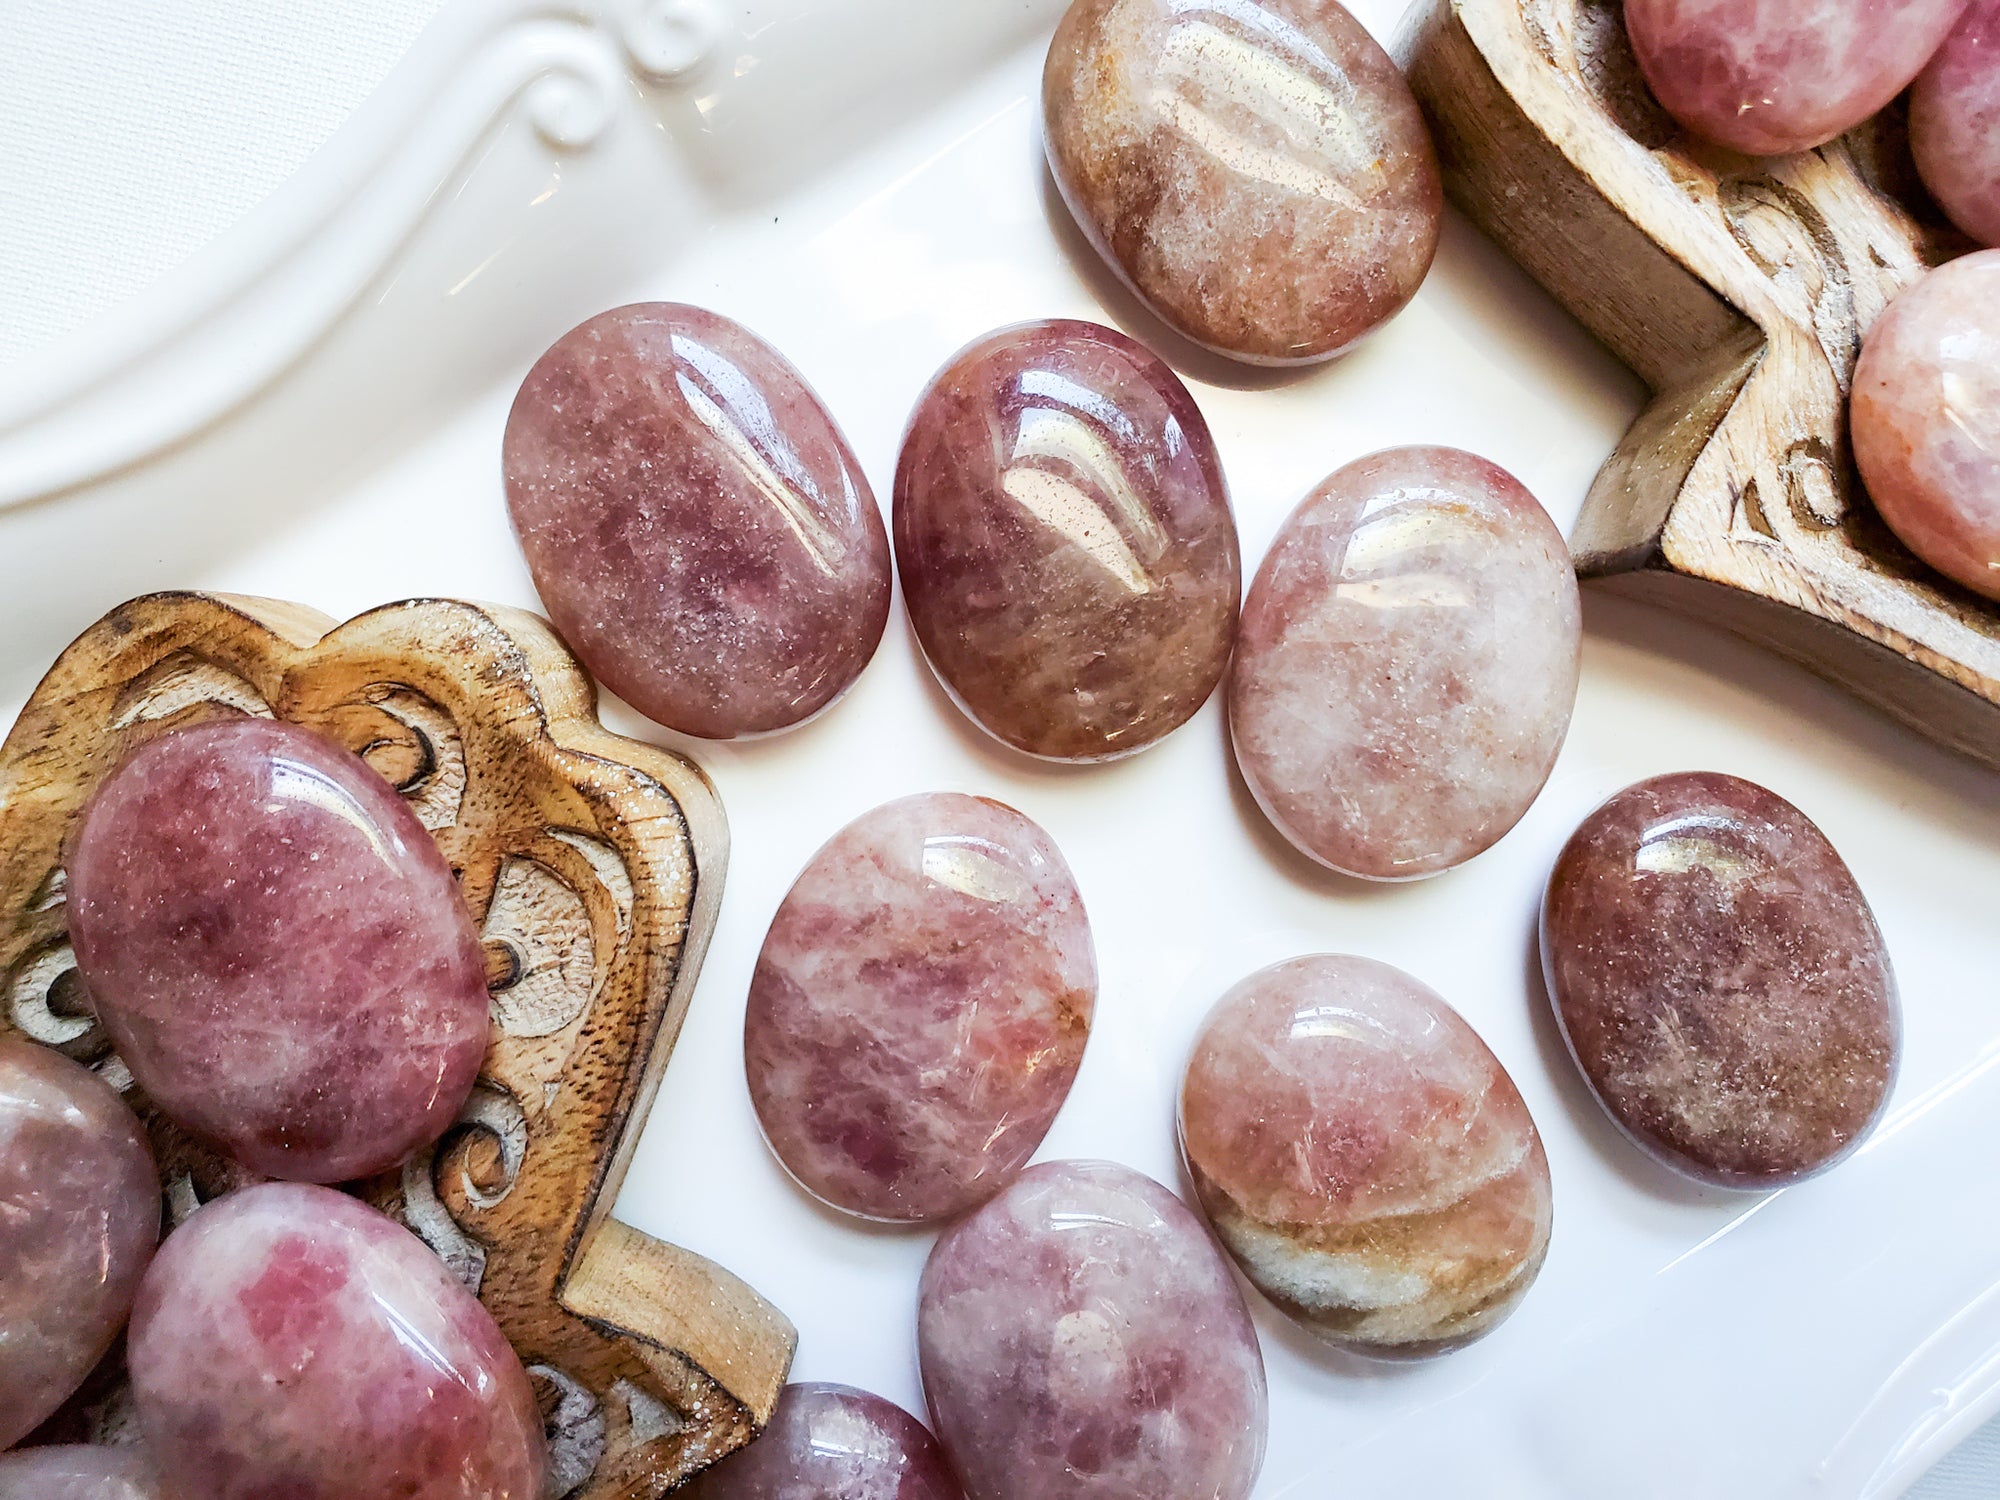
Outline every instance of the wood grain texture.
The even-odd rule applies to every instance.
[[[1449,197],[1652,387],[1653,397],[1597,477],[1571,541],[1579,571],[1622,591],[1718,621],[1838,682],[1917,729],[1990,765],[2000,765],[2000,609],[1930,571],[1896,542],[1866,500],[1848,450],[1845,403],[1861,337],[1893,296],[1931,265],[1971,248],[1938,214],[1917,184],[1896,110],[1817,150],[1771,159],[1746,158],[1686,137],[1647,92],[1625,38],[1620,7],[1604,0],[1430,0],[1402,48],[1411,82],[1433,128]]]
[[[719,902],[728,841],[720,803],[699,770],[677,754],[615,736],[598,725],[591,682],[543,621],[520,611],[432,599],[388,605],[340,625],[299,605],[175,592],[142,597],[116,609],[74,642],[42,681],[0,750],[0,1030],[18,1030],[91,1066],[124,1091],[148,1125],[173,1221],[241,1180],[241,1171],[186,1139],[146,1101],[82,1004],[64,920],[63,841],[94,785],[135,742],[170,727],[227,713],[271,715],[323,731],[359,753],[398,787],[448,857],[486,944],[494,1013],[486,1065],[456,1128],[399,1170],[354,1188],[421,1236],[475,1289],[527,1364],[550,1419],[555,1496],[594,1500],[653,1498],[761,1430],[788,1371],[795,1335],[784,1317],[726,1270],[610,1219],[609,1211],[683,1017]],[[56,1421],[63,1437],[110,1437],[124,1417],[120,1372],[108,1367]]]

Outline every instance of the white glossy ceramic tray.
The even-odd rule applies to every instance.
[[[1448,1496],[1709,1500],[1892,1496],[2000,1402],[2000,1004],[1993,961],[2000,874],[2000,778],[1956,761],[1753,648],[1678,620],[1593,598],[1575,726],[1545,796],[1498,849],[1420,886],[1375,888],[1318,873],[1275,840],[1232,772],[1217,705],[1134,762],[1061,771],[1011,757],[958,717],[919,663],[900,615],[854,693],[807,730],[751,746],[689,746],[722,788],[735,842],[721,919],[692,1012],[617,1210],[629,1222],[723,1261],[783,1306],[801,1329],[797,1376],[854,1382],[922,1410],[913,1352],[914,1290],[929,1236],[862,1228],[810,1204],[772,1162],[758,1136],[739,1065],[744,991],[766,923],[797,868],[841,823],[891,796],[948,787],[1008,800],[1050,829],[1077,873],[1097,932],[1103,991],[1081,1078],[1041,1155],[1114,1157],[1177,1186],[1173,1088],[1197,1019],[1234,979],[1282,956],[1347,949],[1402,965],[1449,996],[1510,1067],[1545,1134],[1558,1204],[1552,1254],[1525,1306],[1489,1340],[1437,1363],[1383,1368],[1323,1353],[1259,1307],[1273,1406],[1260,1500]],[[1249,565],[1292,505],[1326,471],[1380,445],[1460,444],[1512,468],[1566,525],[1641,395],[1636,384],[1478,236],[1454,220],[1417,302],[1360,353],[1302,377],[1246,372],[1168,344],[1089,259],[1048,185],[1039,157],[1035,84],[1059,0],[453,1],[399,71],[303,173],[223,240],[119,316],[0,373],[0,722],[71,636],[123,597],[178,584],[292,597],[339,615],[416,593],[535,603],[502,512],[498,444],[514,383],[545,344],[587,314],[633,298],[690,299],[737,317],[777,344],[818,386],[886,499],[903,417],[927,377],[959,345],[1000,323],[1051,315],[1106,319],[1160,345],[1185,373],[1221,444]],[[1691,1189],[1626,1147],[1581,1090],[1546,1014],[1531,939],[1541,880],[1566,833],[1603,797],[1643,775],[1713,767],[1765,782],[1816,818],[1851,862],[1890,939],[1906,1003],[1907,1051],[1889,1118],[1860,1154],[1820,1181],[1761,1197]],[[1398,0],[1362,0],[1357,13],[1387,37]],[[659,734],[613,703],[606,717],[627,732]]]

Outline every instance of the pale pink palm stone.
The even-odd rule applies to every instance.
[[[541,1500],[546,1458],[541,1417],[528,1377],[492,1317],[421,1240],[377,1210],[331,1188],[267,1182],[208,1203],[167,1239],[143,1283],[131,1323],[128,1352],[133,1395],[148,1449],[171,1494],[209,1500]]]
[[[831,1205],[868,1217],[902,1223],[944,1218],[991,1196],[1027,1163],[1063,1103],[1081,1061],[1095,999],[1096,965],[1089,924],[1072,875],[1049,835],[1017,811],[987,799],[942,792],[904,798],[875,809],[842,829],[812,857],[774,916],[753,977],[745,1024],[745,1063],[753,1102],[772,1149],[801,1185]]]
[[[1511,474],[1479,457],[1450,448],[1416,447],[1383,451],[1345,466],[1310,494],[1283,524],[1253,581],[1244,606],[1229,697],[1232,744],[1247,785],[1275,826],[1302,852],[1336,870],[1374,880],[1413,879],[1452,868],[1489,847],[1517,823],[1541,791],[1568,729],[1580,668],[1581,606],[1567,546],[1545,510]]]
[[[1911,550],[1941,573],[1990,598],[2000,599],[2000,250],[1985,250],[1942,265],[1897,297],[1866,334],[1852,385],[1851,434],[1855,457],[1870,497],[1887,524]]]
[[[2000,0],[1974,0],[1921,75],[1911,92],[1909,122],[1910,142],[1921,178],[1952,220],[1969,235],[1989,246],[2000,246]]]
[[[154,1162],[139,1120],[102,1078],[51,1049],[13,1037],[0,1037],[0,1447],[16,1442],[51,1415],[86,1378],[121,1330],[158,1237],[162,1199]]]
[[[1780,155],[1821,145],[1875,115],[1916,77],[1957,20],[1967,0],[1628,0],[1623,14],[1640,69],[1660,104],[1686,128],[1709,141],[1752,155]]]

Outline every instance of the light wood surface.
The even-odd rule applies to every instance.
[[[456,871],[487,948],[494,1014],[486,1066],[458,1126],[433,1148],[357,1190],[422,1236],[478,1294],[522,1356],[552,1417],[555,1494],[577,1500],[652,1498],[752,1436],[768,1420],[796,1341],[788,1320],[727,1271],[607,1216],[684,1014],[718,905],[727,854],[726,822],[710,783],[682,756],[613,735],[598,725],[591,682],[541,619],[519,611],[433,599],[391,604],[340,625],[299,605],[180,592],[135,599],[90,628],[50,669],[0,750],[0,1030],[19,1030],[92,1066],[123,1090],[147,1122],[174,1220],[240,1180],[240,1171],[189,1141],[149,1106],[81,1004],[65,933],[62,844],[90,790],[134,742],[170,727],[229,712],[276,716],[322,730],[361,754],[404,793]],[[106,1371],[61,1418],[71,1435],[108,1438],[126,1418],[116,1371]]]
[[[1870,507],[1853,467],[1845,432],[1846,397],[1861,336],[1895,293],[1937,262],[1972,248],[1939,217],[1917,186],[1896,110],[1818,150],[1768,160],[1742,157],[1684,136],[1647,92],[1625,38],[1620,6],[1585,0],[1430,0],[1402,47],[1411,82],[1432,124],[1450,198],[1652,387],[1654,398],[1597,477],[1571,541],[1580,572],[1608,587],[1707,618],[1772,646],[1925,733],[1990,765],[2000,765],[2000,609],[1934,574],[1899,545]]]

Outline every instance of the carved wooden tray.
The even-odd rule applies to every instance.
[[[433,599],[386,605],[340,625],[296,604],[193,593],[161,593],[129,601],[85,632],[47,673],[0,750],[0,1022],[92,1066],[122,1089],[147,1123],[174,1222],[240,1179],[239,1170],[185,1139],[145,1101],[81,1003],[66,935],[61,849],[69,825],[95,783],[133,742],[171,726],[230,712],[276,716],[320,729],[357,751],[402,791],[452,864],[484,937],[494,1004],[487,1064],[456,1128],[433,1148],[357,1190],[422,1236],[478,1293],[528,1366],[551,1421],[554,1496],[601,1500],[653,1497],[753,1436],[769,1416],[795,1345],[791,1324],[750,1288],[711,1262],[638,1233],[608,1215],[688,1002],[719,901],[728,843],[721,807],[704,775],[679,755],[610,734],[596,722],[594,687],[546,624],[526,612]],[[116,1356],[55,1422],[66,1436],[112,1438],[124,1414]]]
[[[1818,150],[1768,160],[1742,157],[1685,137],[1647,91],[1625,37],[1620,6],[1607,0],[1432,0],[1403,49],[1411,82],[1429,117],[1452,200],[1650,385],[1655,397],[1598,475],[1572,539],[1579,571],[1621,591],[1693,612],[1764,642],[1928,734],[1991,765],[2000,765],[2000,608],[1936,575],[1899,545],[1866,501],[1848,451],[1844,408],[1860,337],[1893,295],[1930,265],[1973,247],[1943,221],[1918,185],[1895,110]]]

